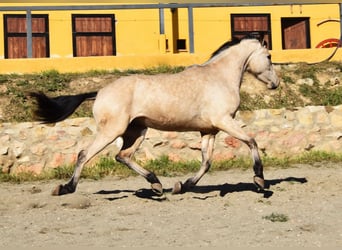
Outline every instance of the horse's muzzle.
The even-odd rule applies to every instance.
[[[267,87],[270,89],[275,89],[279,86],[280,82],[280,79],[278,78],[274,81],[272,81],[267,84]]]

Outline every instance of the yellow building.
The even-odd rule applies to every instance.
[[[12,73],[37,72],[53,69],[63,72],[68,71],[82,71],[98,69],[113,69],[144,68],[163,64],[178,65],[187,65],[204,62],[217,47],[233,37],[240,37],[251,32],[263,33],[274,62],[316,62],[326,59],[336,51],[331,60],[342,60],[341,49],[335,49],[339,44],[341,29],[341,2],[334,0],[322,1],[298,1],[306,4],[286,4],[286,1],[277,1],[277,5],[269,1],[218,1],[214,4],[199,1],[179,4],[162,4],[152,3],[144,4],[122,3],[113,4],[105,0],[101,3],[82,3],[76,1],[72,3],[32,3],[25,1],[16,4],[0,2],[0,73]]]

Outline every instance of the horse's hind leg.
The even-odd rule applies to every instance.
[[[116,157],[117,161],[124,164],[145,178],[149,183],[150,181],[152,189],[157,195],[162,196],[163,192],[162,186],[159,180],[155,174],[145,169],[135,162],[132,158],[134,154],[144,140],[147,129],[146,127],[138,125],[131,125],[127,129],[123,136],[122,135],[123,140],[123,144],[122,148]]]
[[[183,184],[181,182],[177,182],[174,186],[172,193],[175,194],[185,192],[195,186],[198,182],[210,168],[211,164],[211,160],[214,148],[215,136],[214,134],[202,134],[201,147],[202,157],[202,161],[200,170],[197,172],[195,176],[190,178]]]
[[[98,153],[108,145],[114,141],[119,135],[123,133],[124,129],[121,129],[108,134],[109,129],[105,130],[103,127],[98,129],[99,131],[95,139],[91,145],[86,149],[79,152],[74,172],[69,182],[64,185],[59,185],[52,191],[52,195],[62,195],[75,192],[78,183],[80,178],[81,172],[85,164]]]

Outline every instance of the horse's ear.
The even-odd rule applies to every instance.
[[[263,32],[258,33],[260,34],[259,39],[260,42],[263,47],[267,48],[267,44],[268,45],[266,40],[265,39],[265,33]]]
[[[265,39],[264,39],[261,41],[261,45],[266,48],[267,48],[267,43]]]
[[[260,32],[255,32],[249,33],[246,37],[257,39],[263,47],[267,47],[267,43],[265,39],[265,32],[262,32],[258,31]]]

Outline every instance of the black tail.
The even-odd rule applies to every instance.
[[[37,102],[37,107],[34,113],[36,119],[45,123],[53,123],[61,121],[65,119],[71,115],[77,108],[81,103],[88,99],[92,99],[96,97],[97,92],[93,92],[75,95],[58,96],[53,98],[47,97],[44,93],[40,92],[33,92],[28,95],[35,98]]]

